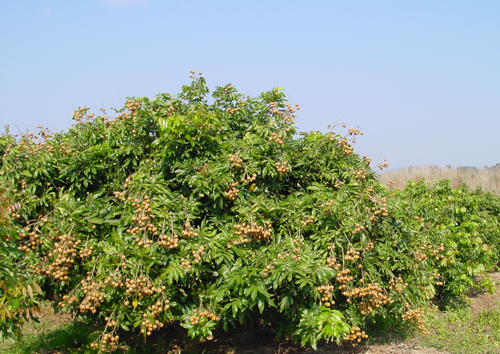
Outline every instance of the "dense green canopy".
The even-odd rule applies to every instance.
[[[451,189],[445,181],[433,186],[411,182],[405,191],[390,191],[380,185],[368,159],[353,152],[352,141],[360,136],[359,128],[349,128],[344,136],[331,132],[297,133],[294,121],[299,106],[289,104],[279,88],[254,98],[238,93],[232,85],[217,88],[210,96],[203,77],[197,77],[177,95],[161,94],[152,99],[133,98],[112,118],[103,111],[97,117],[85,107],[74,112],[75,127],[54,135],[44,128],[17,137],[6,133],[0,140],[2,197],[9,212],[3,218],[3,242],[24,252],[20,255],[4,251],[0,256],[25,267],[23,279],[36,279],[48,297],[56,296],[55,308],[103,322],[103,332],[91,345],[105,350],[115,348],[123,331],[136,331],[147,337],[155,330],[180,325],[191,338],[208,337],[216,327],[227,329],[240,323],[260,322],[271,327],[278,336],[291,336],[302,344],[315,346],[319,340],[362,341],[373,323],[414,324],[425,332],[424,316],[432,301],[458,301],[473,283],[474,275],[496,262],[498,254],[498,200],[490,194]],[[4,335],[13,331],[16,321],[4,321]],[[9,271],[0,269],[5,279]],[[19,209],[8,209],[16,202]]]

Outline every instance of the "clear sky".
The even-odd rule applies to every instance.
[[[98,114],[100,106],[120,108],[128,96],[154,96],[161,92],[178,93],[182,85],[190,83],[189,70],[202,71],[210,88],[231,83],[241,92],[251,95],[283,86],[291,104],[301,104],[297,122],[301,131],[321,130],[326,133],[328,125],[345,122],[350,127],[359,126],[366,134],[357,141],[355,151],[370,156],[377,162],[387,159],[392,168],[435,164],[439,166],[490,166],[500,162],[500,1],[425,0],[309,1],[254,0],[250,1],[92,0],[67,1],[43,0],[0,1],[0,128],[9,124],[12,133],[35,128],[39,123],[56,131],[70,127],[73,110],[81,106],[89,107]]]

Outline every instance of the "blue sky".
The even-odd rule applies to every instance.
[[[96,0],[64,1],[0,1],[0,128],[9,124],[12,133],[35,128],[39,123],[56,131],[70,128],[73,109],[86,105],[98,114],[100,106],[120,108],[128,96],[153,96],[161,92],[178,93],[182,85],[190,83],[189,70],[201,71],[211,88],[232,82],[244,94],[257,95],[274,87],[283,87],[291,103],[302,105],[296,122],[302,131],[320,130],[326,133],[328,125],[345,122],[350,127],[359,126],[366,134],[356,142],[355,151],[370,156],[377,162],[387,159],[392,168],[433,164],[440,166],[492,166],[500,161],[500,1],[425,0],[385,1],[293,1],[267,0],[240,1]]]

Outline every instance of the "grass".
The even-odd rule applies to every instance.
[[[472,354],[495,353],[500,353],[500,309],[482,311],[478,316],[473,316],[469,308],[464,309],[460,309],[429,319],[431,331],[429,335],[420,337],[418,342],[422,345],[432,347],[452,353],[468,353]]]
[[[43,322],[36,324],[29,324],[29,332],[24,334],[23,338],[18,342],[6,341],[0,344],[0,353],[4,354],[55,353],[61,351],[65,353],[85,353],[85,345],[88,341],[88,337],[91,333],[91,328],[82,322],[75,321],[70,323],[65,322],[47,327],[47,323]]]
[[[97,349],[91,349],[90,344],[96,341],[100,333],[99,329],[101,328],[96,322],[95,324],[83,322],[77,319],[72,319],[68,314],[53,314],[48,306],[43,311],[39,323],[31,322],[24,325],[23,330],[23,337],[17,341],[7,340],[0,343],[0,354],[30,354],[34,353],[45,354],[84,354],[97,353]],[[164,330],[163,333],[153,334],[145,343],[140,336],[130,335],[129,338],[124,338],[126,343],[121,343],[116,353],[140,354],[145,353],[178,353],[178,345],[175,343],[173,333]]]

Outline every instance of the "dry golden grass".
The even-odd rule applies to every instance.
[[[458,188],[462,183],[466,183],[470,190],[474,190],[479,187],[486,191],[490,191],[500,195],[500,164],[495,166],[478,169],[472,167],[440,168],[436,166],[414,167],[384,172],[380,173],[380,183],[387,186],[392,189],[403,189],[409,180],[417,181],[422,180],[433,182],[445,179],[450,179],[450,185],[454,188]]]

